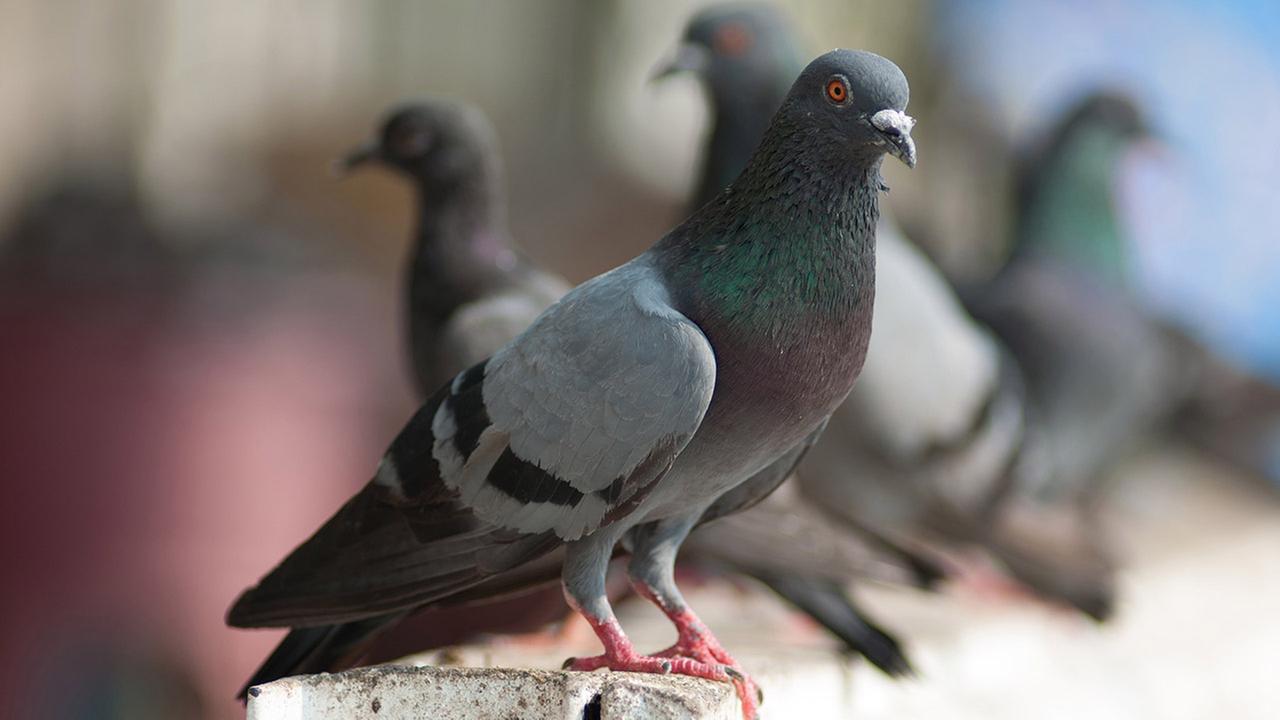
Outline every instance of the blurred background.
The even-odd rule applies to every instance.
[[[441,95],[476,103],[497,125],[506,167],[512,232],[529,257],[577,282],[632,257],[681,219],[697,165],[707,111],[693,79],[650,85],[649,72],[670,53],[696,3],[684,0],[337,2],[0,0],[0,508],[0,710],[12,718],[238,717],[233,692],[279,637],[276,633],[231,631],[222,624],[228,603],[366,481],[386,443],[414,407],[398,314],[412,210],[408,184],[376,171],[336,180],[330,163],[372,134],[387,106],[408,99]],[[906,230],[953,279],[990,274],[1008,246],[1013,160],[1081,95],[1104,87],[1124,93],[1147,114],[1158,141],[1125,157],[1115,190],[1131,252],[1123,273],[1143,305],[1242,370],[1280,381],[1280,8],[1264,0],[1203,3],[1187,0],[894,2],[817,0],[781,3],[814,54],[841,45],[890,56],[910,77],[921,162],[914,172],[886,163],[890,205]],[[1163,473],[1222,474],[1211,460],[1163,452]],[[1243,503],[1273,527],[1280,515],[1266,493]],[[1280,472],[1279,424],[1258,473]],[[1272,645],[1266,677],[1280,675],[1280,652]]]

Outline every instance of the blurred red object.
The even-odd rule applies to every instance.
[[[0,285],[0,502],[5,511],[0,540],[0,714],[6,717],[242,717],[243,708],[232,699],[241,682],[278,640],[279,633],[234,631],[223,626],[224,612],[234,596],[316,527],[367,479],[392,431],[412,409],[412,398],[404,383],[390,295],[351,275],[292,272],[223,262],[132,275],[127,282],[70,282],[45,271],[24,274],[10,264]]]

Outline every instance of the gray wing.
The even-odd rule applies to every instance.
[[[419,410],[391,444],[374,479],[254,587],[243,593],[228,613],[228,624],[241,627],[293,626],[304,627],[351,622],[436,602],[468,589],[492,576],[521,566],[554,549],[562,542],[551,533],[523,534],[482,523],[441,480],[439,464],[430,456],[432,422],[449,393],[444,387]]]
[[[634,262],[582,285],[541,316],[526,332],[489,359],[458,375],[421,408],[391,444],[372,482],[256,586],[243,594],[229,613],[229,623],[239,626],[308,626],[347,622],[433,603],[480,590],[489,579],[522,568],[568,541],[629,513],[663,475],[700,424],[714,389],[715,363],[711,347],[699,329],[667,304],[667,294],[651,269]]]
[[[573,290],[484,365],[480,382],[459,375],[433,423],[433,453],[444,481],[479,518],[493,525],[531,534],[551,530],[564,540],[576,539],[630,511],[665,472],[702,422],[715,385],[715,359],[711,346],[699,328],[672,307],[666,290],[652,267],[638,259]]]

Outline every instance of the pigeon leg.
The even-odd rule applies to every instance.
[[[627,569],[631,583],[639,594],[655,604],[674,623],[678,634],[676,644],[654,656],[676,659],[690,659],[704,665],[721,668],[722,677],[731,678],[737,690],[746,720],[754,718],[762,696],[758,686],[723,647],[706,626],[687,605],[676,585],[674,577],[675,560],[679,547],[700,516],[700,512],[690,518],[653,523],[636,528],[632,534],[632,558]]]
[[[604,647],[605,652],[598,656],[583,658],[571,658],[564,663],[564,668],[576,671],[590,671],[602,668],[618,671],[686,675],[720,681],[727,681],[731,678],[720,665],[703,663],[687,657],[662,657],[641,655],[624,633],[609,604],[605,590],[605,577],[615,537],[607,538],[591,536],[568,545],[564,567],[563,584],[566,598],[571,607],[586,619]]]

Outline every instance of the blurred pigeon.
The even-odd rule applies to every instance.
[[[407,318],[415,379],[424,397],[452,378],[457,371],[486,358],[526,328],[544,310],[570,289],[563,281],[538,270],[514,249],[507,227],[496,136],[490,124],[477,109],[436,99],[429,103],[404,106],[388,114],[379,137],[349,154],[340,164],[346,171],[374,160],[408,175],[417,190],[418,226],[407,271],[408,297]]]
[[[847,402],[833,416],[823,439],[814,446],[800,467],[799,480],[804,495],[817,506],[881,542],[900,548],[939,549],[940,544],[982,544],[990,512],[1006,489],[1024,437],[1020,371],[989,332],[967,316],[957,297],[929,261],[904,239],[886,212],[878,230],[877,272],[880,279],[874,322],[876,329],[861,379]],[[659,78],[678,71],[695,72],[702,81],[711,106],[712,124],[694,205],[702,204],[718,178],[730,176],[744,165],[770,111],[782,101],[788,79],[799,65],[792,32],[780,13],[767,5],[733,4],[709,7],[691,20],[675,58],[659,71]],[[823,602],[807,604],[831,610],[814,616],[846,642],[867,626],[840,583],[822,582]],[[792,585],[809,570],[805,565],[794,565],[788,579]],[[788,597],[788,587],[774,582],[774,589]]]
[[[604,646],[604,655],[571,660],[567,668],[676,673],[735,682],[748,718],[758,703],[753,684],[686,605],[674,583],[674,558],[684,537],[699,522],[733,514],[771,493],[820,433],[860,371],[870,330],[881,163],[886,152],[914,166],[906,79],[892,62],[870,53],[836,49],[814,60],[798,78],[748,166],[729,188],[639,257],[574,289],[501,350],[440,388],[394,440],[372,481],[312,537],[233,604],[227,621],[235,627],[315,626],[356,621],[444,601],[564,547],[563,586],[572,606],[588,620]],[[629,576],[638,593],[656,603],[678,628],[677,644],[657,655],[640,655],[622,631],[604,594],[606,568],[619,541],[630,550]]]
[[[1116,168],[1124,150],[1147,133],[1136,106],[1114,93],[1089,96],[1065,115],[1043,143],[1025,155],[1018,176],[1014,243],[1008,263],[989,281],[964,292],[969,309],[992,328],[1016,356],[1025,376],[1034,432],[1029,436],[1026,458],[997,531],[1042,540],[1043,552],[1053,552],[1064,561],[1053,576],[1013,568],[1032,584],[1066,596],[1095,616],[1104,617],[1112,606],[1113,560],[1095,511],[1109,466],[1135,441],[1151,432],[1185,396],[1195,372],[1174,350],[1169,333],[1141,309],[1123,286],[1127,256],[1113,195]],[[1014,553],[1005,560],[1016,566],[1020,558]]]
[[[1152,133],[1139,108],[1126,96],[1112,90],[1089,94],[1073,106],[1045,140],[1022,160],[1016,207],[1014,261],[1028,255],[1065,264],[1109,286],[1110,305],[1128,304],[1134,307],[1123,312],[1144,316],[1133,320],[1151,325],[1147,342],[1164,344],[1181,381],[1194,387],[1171,389],[1173,397],[1189,401],[1177,410],[1177,428],[1190,442],[1239,468],[1280,482],[1280,388],[1221,359],[1208,347],[1144,312],[1131,288],[1128,239],[1115,207],[1114,190],[1117,166],[1128,148],[1149,138]]]
[[[693,203],[695,209],[715,197],[737,177],[759,142],[779,106],[803,68],[805,55],[799,47],[784,15],[768,4],[728,3],[707,8],[692,17],[673,56],[658,67],[653,77],[657,80],[688,72],[700,78],[709,100],[711,126],[702,160]]]
[[[1019,159],[1015,174],[1014,222],[1011,264],[1029,255],[1049,258],[1090,274],[1119,287],[1126,287],[1129,273],[1129,249],[1115,205],[1115,186],[1118,166],[1128,149],[1151,134],[1147,123],[1133,100],[1115,91],[1099,91],[1083,97],[1066,112],[1039,144],[1031,147]]]
[[[1064,308],[1021,309],[1019,313],[1038,313],[1039,325],[1055,324],[1068,311],[1087,318],[1099,312],[1108,316],[1098,323],[1114,325],[1109,337],[1097,337],[1098,348],[1079,343],[1080,351],[1092,352],[1092,377],[1069,381],[1078,387],[1087,381],[1097,403],[1109,397],[1107,410],[1118,433],[1074,415],[1074,425],[1059,417],[1049,434],[1058,438],[1049,466],[1058,474],[1077,478],[1098,472],[1127,445],[1173,415],[1181,436],[1234,466],[1263,477],[1280,479],[1280,388],[1218,357],[1211,349],[1146,311],[1129,283],[1128,242],[1113,196],[1119,164],[1126,151],[1153,134],[1138,107],[1126,95],[1102,90],[1082,98],[1021,162],[1015,243],[1009,266],[983,295],[987,299],[1016,291],[1015,287],[1057,285]],[[1055,373],[1051,386],[1068,385]],[[1111,355],[1104,366],[1101,354]]]
[[[506,224],[496,134],[479,109],[439,99],[392,109],[383,121],[378,137],[348,154],[338,165],[344,172],[375,162],[408,176],[417,192],[418,221],[408,270],[406,320],[414,379],[425,395],[451,379],[457,372],[487,358],[529,326],[536,317],[569,289],[566,283],[536,269],[513,248]],[[241,690],[288,675],[335,670],[357,660],[375,637],[410,615],[406,610],[352,622],[293,629]],[[558,608],[562,603],[557,593],[551,600]]]

